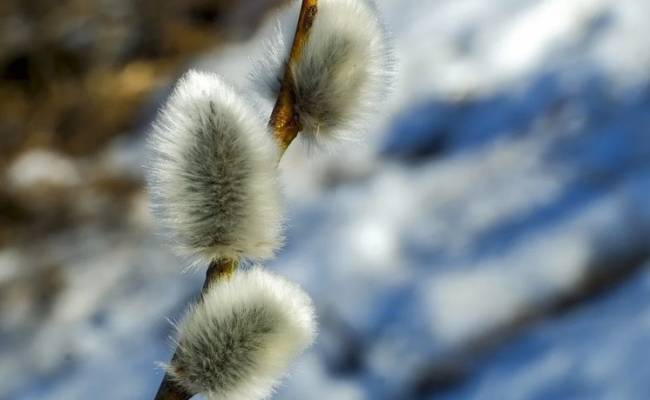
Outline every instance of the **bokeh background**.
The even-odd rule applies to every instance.
[[[344,146],[321,154],[294,143],[281,166],[288,222],[286,246],[268,267],[302,284],[315,300],[321,325],[318,343],[296,365],[274,399],[347,400],[520,399],[650,399],[650,2],[643,0],[379,0],[393,38],[398,66],[394,92],[368,131],[365,145]],[[261,40],[269,34],[270,17],[281,1],[171,0],[5,0],[0,3],[0,393],[1,399],[152,399],[162,375],[155,362],[169,359],[171,326],[200,289],[202,273],[184,272],[187,262],[174,256],[159,235],[149,213],[143,171],[146,129],[177,78],[190,67],[219,72],[244,89]]]

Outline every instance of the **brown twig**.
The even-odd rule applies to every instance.
[[[285,69],[280,91],[269,122],[275,137],[283,153],[295,138],[302,128],[299,122],[297,111],[295,105],[295,99],[293,67],[297,62],[304,46],[308,39],[310,31],[318,10],[318,0],[303,0],[289,58],[286,62]],[[227,279],[233,275],[238,266],[237,260],[223,259],[211,263],[206,272],[206,276],[202,290],[202,296],[212,283],[222,279]],[[178,385],[169,374],[165,375],[154,400],[190,400],[196,393],[190,393]],[[171,363],[175,360],[177,354],[173,355]]]
[[[318,0],[303,0],[291,51],[288,59],[286,62],[284,74],[279,94],[270,119],[270,125],[273,131],[275,137],[282,151],[284,152],[302,128],[300,124],[297,111],[295,105],[296,97],[293,72],[294,68],[300,57],[303,48],[309,37],[310,31],[318,11]]]
[[[189,393],[184,389],[175,383],[167,373],[165,375],[156,395],[155,400],[188,400],[194,396],[194,394]],[[173,363],[174,358],[172,358]]]
[[[236,260],[228,259],[223,259],[213,262],[209,265],[207,270],[205,280],[202,289],[202,296],[207,291],[211,284],[220,280],[230,278],[234,273],[238,266],[238,262]]]

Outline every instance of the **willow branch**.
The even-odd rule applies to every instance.
[[[309,37],[310,31],[318,11],[318,0],[302,0],[302,4],[290,54],[286,64],[280,91],[269,121],[270,126],[283,154],[302,128],[300,124],[296,108],[296,97],[293,72],[293,68],[299,60],[303,48]],[[208,268],[202,290],[202,296],[207,290],[211,284],[223,279],[227,279],[233,275],[238,266],[238,262],[234,260],[222,259],[211,263]],[[175,383],[169,373],[165,375],[154,400],[190,400],[196,393],[190,393]],[[171,364],[176,358],[176,352],[172,358]]]
[[[295,138],[302,128],[300,124],[296,107],[296,97],[293,72],[295,66],[300,58],[303,48],[309,37],[310,31],[318,11],[318,0],[303,0],[291,50],[288,60],[286,62],[284,74],[279,93],[269,123],[273,131],[274,136],[280,147],[283,153]]]

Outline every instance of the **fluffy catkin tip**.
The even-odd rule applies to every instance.
[[[192,393],[202,393],[215,400],[252,400],[266,398],[272,391],[291,360],[313,342],[316,328],[313,306],[309,297],[302,289],[280,277],[256,267],[249,270],[239,271],[231,280],[218,282],[212,285],[201,302],[191,308],[178,328],[176,357],[167,368],[168,373],[181,385]]]
[[[281,243],[281,217],[276,177],[277,146],[268,132],[265,122],[231,87],[223,82],[217,75],[190,71],[181,79],[154,123],[149,143],[151,150],[148,179],[154,212],[182,255],[197,256],[202,262],[222,258],[238,259],[242,258],[261,259],[269,257]]]
[[[330,139],[348,138],[363,129],[364,122],[376,111],[382,99],[392,84],[393,57],[387,33],[379,18],[376,6],[366,0],[319,0],[318,11],[307,42],[299,58],[292,68],[296,106],[304,137],[312,142],[325,143]],[[266,47],[264,58],[258,62],[253,77],[255,85],[262,88],[264,96],[273,101],[279,91],[285,64],[291,48],[299,1],[294,1],[279,19],[276,37]]]

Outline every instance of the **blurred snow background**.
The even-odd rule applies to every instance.
[[[650,162],[650,2],[643,0],[380,0],[379,5],[392,32],[399,65],[394,94],[368,134],[367,144],[319,154],[294,143],[281,165],[289,218],[286,247],[269,267],[304,285],[318,307],[321,330],[317,345],[297,363],[275,399],[644,399],[650,397],[650,369],[646,362],[650,345]],[[46,149],[28,150],[7,160],[0,203],[25,226],[57,225],[40,236],[25,228],[8,232],[0,249],[0,399],[152,399],[162,374],[153,363],[170,358],[168,318],[178,318],[200,288],[202,275],[183,272],[184,266],[155,235],[142,184],[143,141],[150,112],[163,99],[172,81],[166,80],[142,108],[142,122],[87,156]],[[270,28],[268,20],[250,39],[208,48],[178,71],[191,67],[217,71],[244,88],[254,54]],[[65,205],[63,213],[46,212],[54,205]]]

